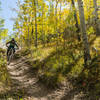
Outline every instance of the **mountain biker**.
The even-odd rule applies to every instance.
[[[11,48],[12,48],[14,53],[15,53],[15,45],[19,50],[19,48],[14,38],[12,38],[12,40],[6,43],[6,47],[8,47],[7,52],[7,57],[8,55],[8,54]],[[8,46],[8,44],[9,44],[9,45]]]

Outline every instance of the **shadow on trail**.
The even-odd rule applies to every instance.
[[[11,88],[10,90],[5,92],[6,93],[0,93],[0,98],[4,99],[2,98],[6,99],[10,97],[15,99],[18,100],[19,96],[21,98],[27,97],[31,97],[40,98],[47,96],[48,92],[49,93],[51,92],[43,85],[39,82],[37,77],[36,74],[35,72],[34,74],[34,68],[30,66],[25,63],[27,61],[23,61],[22,59],[20,59],[16,62],[11,63],[8,67],[8,71],[11,78]]]

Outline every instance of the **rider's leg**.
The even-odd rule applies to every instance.
[[[7,52],[7,57],[10,50],[10,47],[8,47]]]
[[[15,48],[13,48],[13,53],[15,53]]]
[[[9,52],[11,48],[9,47],[8,46],[7,53],[7,62],[9,58],[8,57]]]

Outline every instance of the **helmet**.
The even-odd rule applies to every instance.
[[[15,41],[14,37],[13,39],[12,37],[12,41]]]

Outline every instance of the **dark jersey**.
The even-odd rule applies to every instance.
[[[13,47],[17,46],[18,47],[17,43],[14,41],[10,41],[6,44],[9,44],[9,47],[15,48]]]

